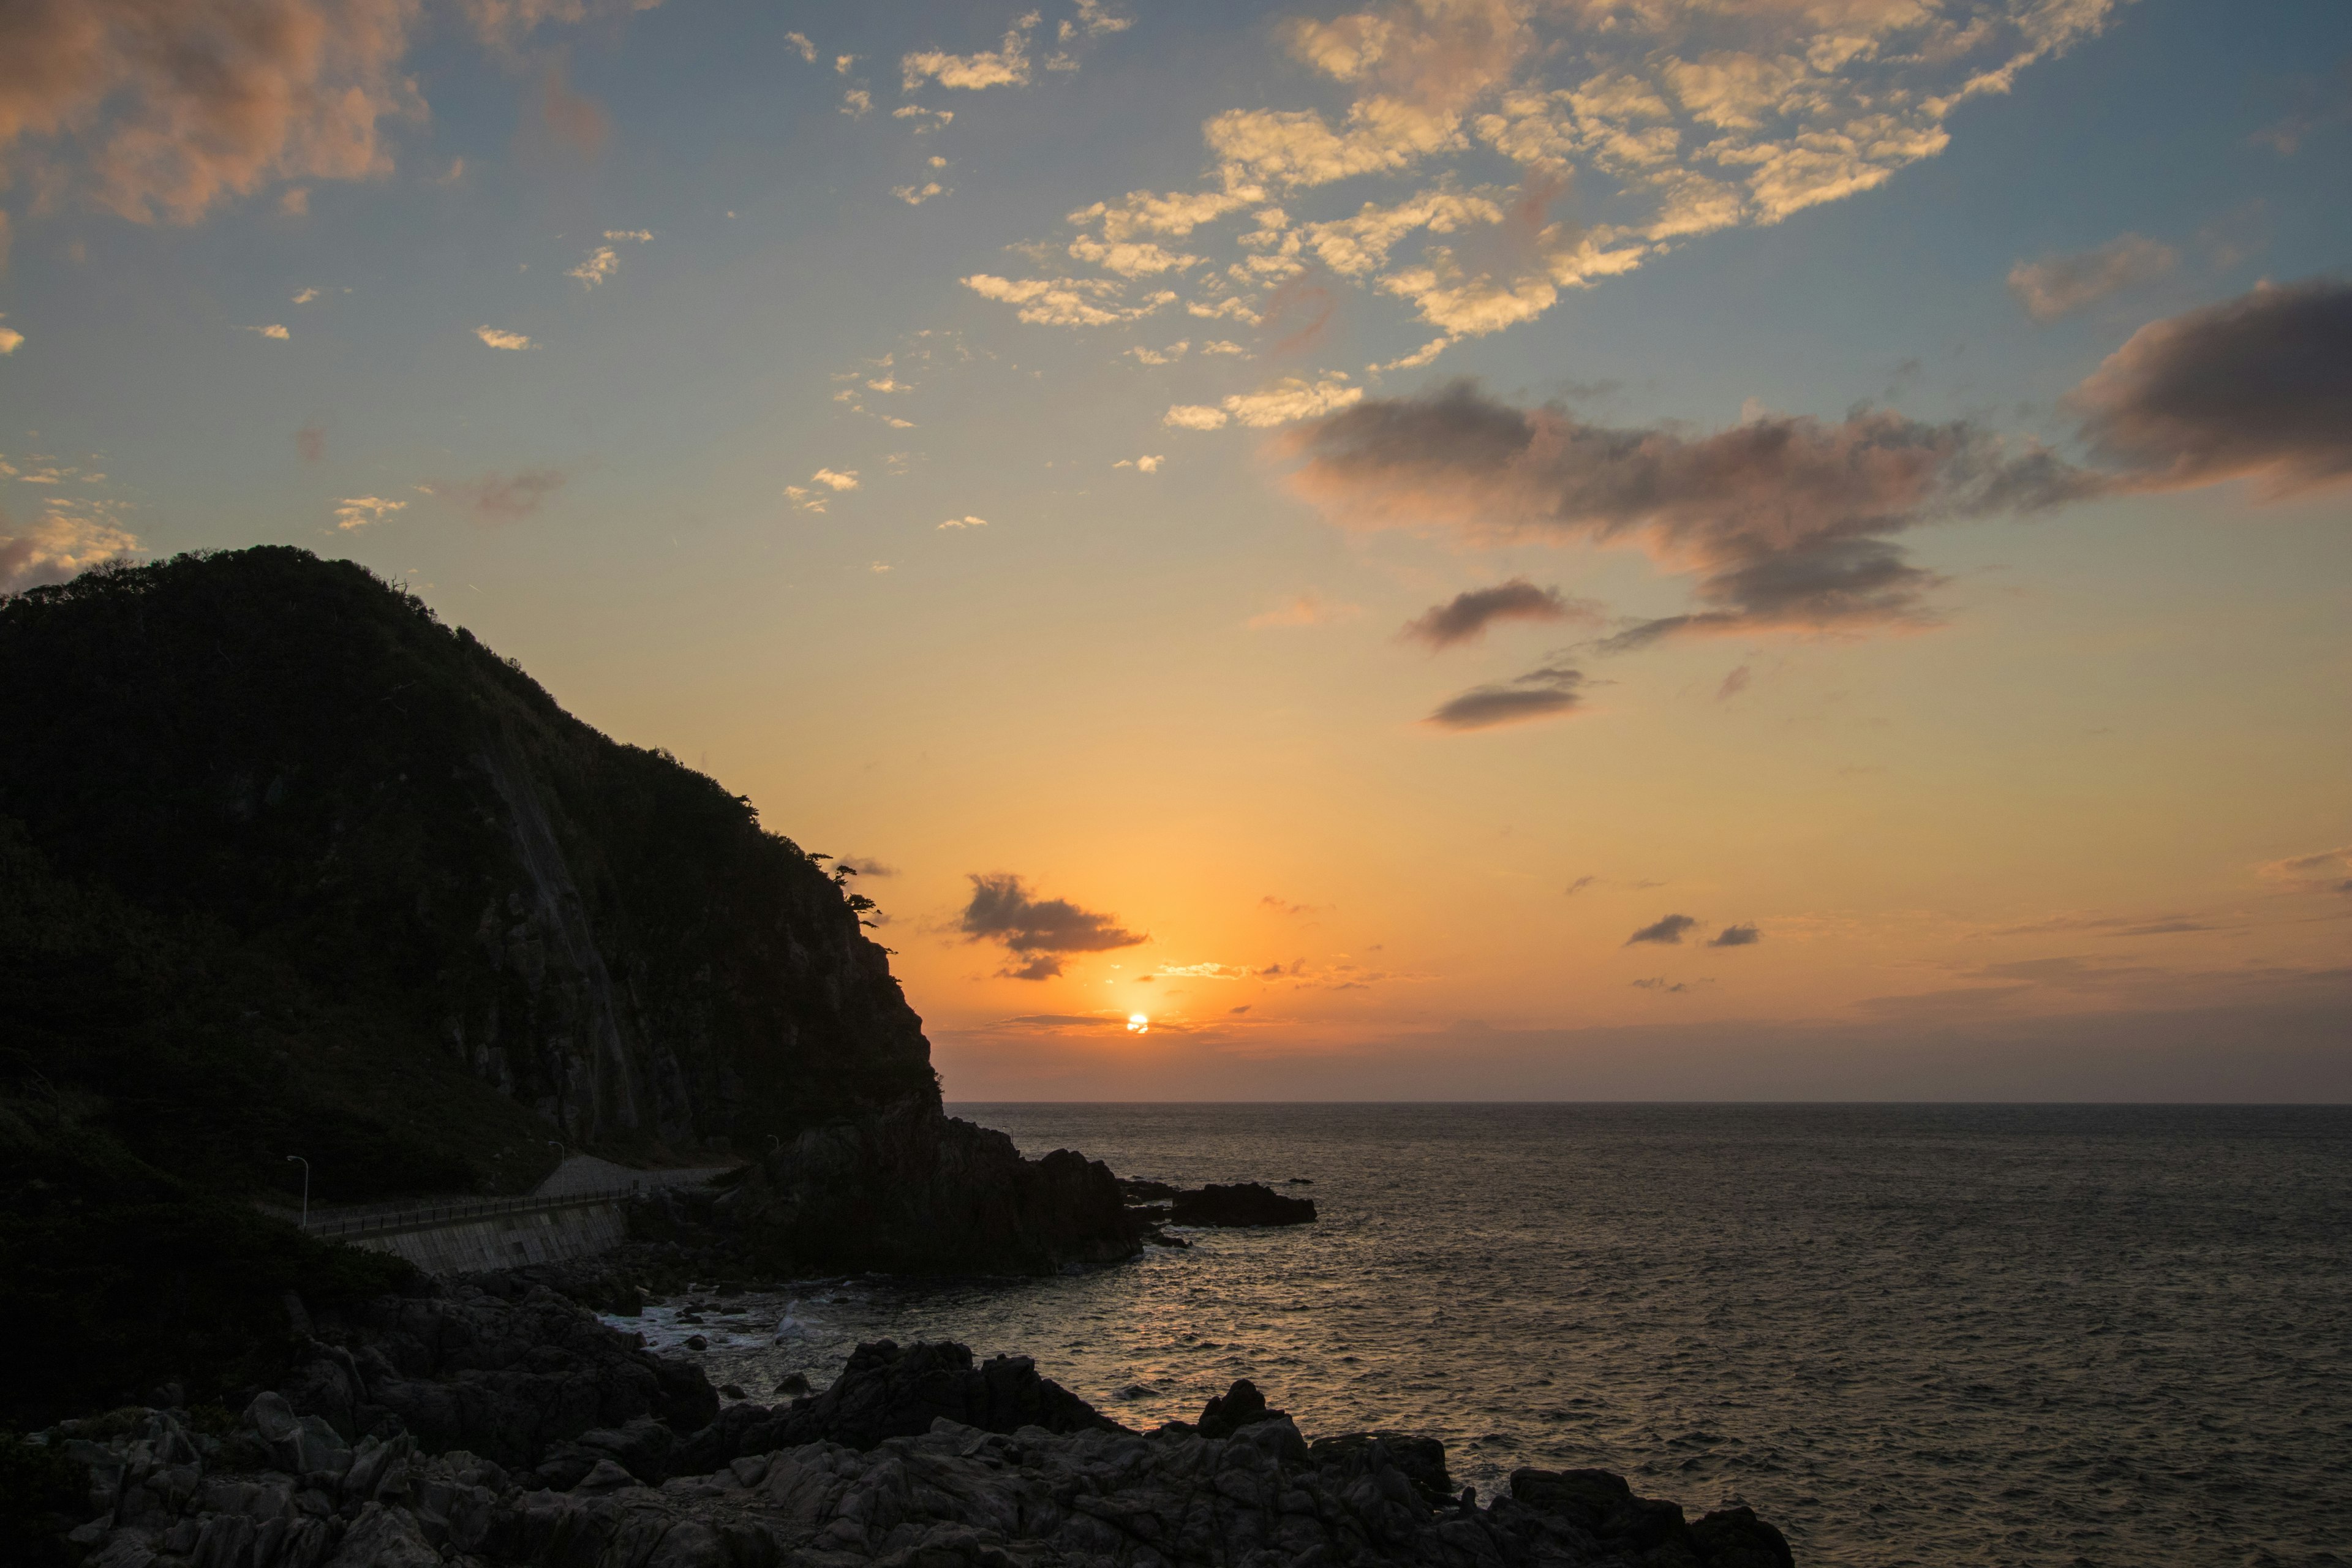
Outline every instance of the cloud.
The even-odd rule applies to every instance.
[[[1211,430],[1223,427],[1230,420],[1223,410],[1211,406],[1192,405],[1171,405],[1162,419],[1163,425],[1171,427],[1198,430]]]
[[[219,202],[250,194],[277,180],[383,178],[394,170],[388,123],[422,119],[425,105],[400,67],[419,7],[409,0],[26,0],[7,8],[0,27],[0,186],[26,173],[43,188],[76,190],[97,205],[134,222],[194,223]]]
[[[845,91],[839,112],[853,119],[861,118],[872,110],[872,96],[868,89],[861,88],[852,88]]]
[[[908,104],[892,110],[892,118],[918,121],[913,129],[917,134],[943,129],[951,123],[955,116],[953,110],[935,110],[918,104]],[[934,165],[943,163],[944,160],[934,158]]]
[[[1034,897],[1018,876],[1010,873],[971,874],[972,896],[959,918],[959,928],[969,941],[997,942],[1013,959],[1026,962],[999,973],[1013,979],[1045,979],[1061,973],[1061,955],[1116,950],[1140,944],[1150,939],[1118,925],[1116,917],[1090,911],[1061,899],[1043,900]]]
[[[2145,325],[2068,396],[2068,405],[2083,418],[2083,435],[2095,456],[2124,469],[2136,487],[2152,489],[2202,485],[2234,479],[2253,479],[2258,496],[2273,499],[2341,483],[2352,476],[2352,281],[2325,277],[2289,286],[2261,285],[2244,297]]]
[[[1627,940],[1624,945],[1645,944],[1679,945],[1685,933],[1699,923],[1695,918],[1675,912],[1634,931]]]
[[[2345,846],[2307,855],[2293,857],[2263,864],[2256,868],[2257,875],[2265,880],[2282,883],[2298,891],[2326,891],[2352,893],[2352,846]]]
[[[1557,588],[1540,588],[1525,579],[1516,577],[1493,587],[1465,591],[1406,624],[1400,636],[1426,643],[1432,649],[1442,649],[1463,642],[1481,639],[1489,625],[1499,620],[1559,621],[1597,616],[1597,606],[1582,601],[1572,603],[1563,598]]]
[[[1133,468],[1141,474],[1152,474],[1158,471],[1165,460],[1162,455],[1148,455],[1130,459],[1118,459],[1112,464],[1115,468]]]
[[[597,284],[611,278],[616,273],[618,266],[617,253],[611,245],[596,247],[580,265],[568,270],[567,275],[581,281],[585,289],[593,289]]]
[[[531,339],[523,334],[494,328],[488,325],[480,325],[474,330],[474,333],[482,343],[497,349],[517,351],[530,350],[536,346]]]
[[[1706,945],[1715,948],[1731,948],[1756,944],[1761,941],[1759,930],[1754,924],[1734,924],[1726,927]]]
[[[1948,146],[1952,114],[1965,101],[2008,93],[2021,72],[2100,32],[2122,0],[1779,0],[1758,5],[1570,3],[1539,5],[1518,0],[1386,0],[1349,13],[1288,23],[1278,33],[1289,54],[1345,92],[1339,112],[1261,103],[1211,115],[1201,130],[1212,168],[1206,188],[1084,205],[1070,219],[1112,241],[1175,214],[1162,231],[1184,233],[1240,211],[1256,212],[1258,226],[1233,237],[1232,304],[1246,311],[1257,303],[1246,291],[1296,277],[1315,258],[1337,279],[1401,300],[1444,334],[1395,368],[1426,363],[1454,337],[1501,331],[1545,313],[1562,297],[1719,229],[1768,224],[1871,190]],[[1418,195],[1335,206],[1324,194],[1343,182],[1412,178]],[[1610,219],[1592,227],[1542,217],[1545,202],[1573,185],[1584,208]],[[1470,184],[1500,155],[1522,171],[1517,195]]]
[[[1600,879],[1596,875],[1588,874],[1578,877],[1565,890],[1566,896],[1572,897],[1587,888],[1596,884]]]
[[[304,426],[296,432],[294,438],[300,457],[306,462],[318,462],[325,453],[326,433],[320,426],[313,422]]]
[[[86,570],[138,552],[141,547],[135,536],[109,521],[52,514],[20,526],[0,511],[0,596],[66,581]]]
[[[1685,983],[1673,982],[1663,976],[1636,978],[1629,984],[1634,988],[1655,991],[1665,994],[1683,994],[1690,988]]]
[[[813,483],[822,484],[837,493],[859,489],[858,470],[835,471],[828,468],[821,468],[811,476]]]
[[[1676,427],[1612,428],[1587,424],[1558,406],[1524,410],[1492,401],[1465,380],[1420,398],[1369,401],[1293,432],[1284,444],[1301,462],[1292,484],[1337,521],[1359,527],[1450,527],[1476,542],[1635,542],[1666,568],[1697,574],[1696,611],[1642,623],[1611,638],[1604,651],[1623,651],[1669,636],[1777,629],[1847,630],[1931,624],[1924,595],[1940,579],[1912,564],[1885,536],[1933,520],[2033,511],[2098,491],[2105,483],[2029,443],[2017,449],[1965,420],[1931,426],[1890,413],[1858,411],[1841,422],[1769,415],[1714,434],[1690,435]]]
[[[967,515],[961,518],[950,518],[937,525],[938,530],[959,530],[988,527],[986,521],[976,516]]]
[[[1032,78],[1027,54],[1027,32],[1038,24],[1035,12],[1024,16],[1003,35],[998,50],[961,56],[933,50],[909,53],[901,58],[902,89],[913,92],[927,80],[936,80],[942,88],[978,90],[995,86],[1025,85]]]
[[[1752,681],[1750,668],[1743,664],[1727,673],[1716,692],[1716,700],[1726,701],[1748,689]]]
[[[386,500],[383,496],[346,496],[335,503],[335,526],[348,532],[354,529],[364,528],[371,522],[381,522],[394,512],[408,510],[408,503],[404,500]]]
[[[1479,730],[1565,716],[1581,705],[1580,689],[1587,679],[1580,669],[1558,665],[1546,665],[1505,683],[1481,685],[1453,697],[1430,714],[1424,721],[1440,728],[1457,731]]]
[[[910,205],[918,205],[933,197],[947,194],[947,189],[938,180],[929,180],[919,185],[910,184],[893,188],[892,195]]]
[[[795,31],[785,34],[785,40],[800,56],[805,63],[814,63],[817,58],[817,47],[806,35]]]
[[[278,341],[287,341],[291,337],[289,330],[283,324],[271,324],[247,326],[240,329],[254,332],[267,339]]]
[[[2034,320],[2047,323],[2113,294],[2168,275],[2178,264],[2178,252],[2171,247],[2134,233],[2126,233],[2096,248],[2075,254],[2049,257],[2036,262],[2018,261],[2007,277],[2010,289]]]
[[[650,243],[655,237],[649,229],[639,228],[635,230],[621,230],[608,229],[604,232],[604,238],[608,241],[616,242]]]
[[[509,476],[490,472],[465,481],[436,481],[418,489],[467,512],[478,524],[495,525],[520,521],[539,512],[545,501],[566,482],[566,476],[559,470],[542,468],[520,470]]]
[[[16,329],[0,324],[0,358],[13,354],[26,341],[24,334]]]
[[[983,297],[1015,305],[1018,319],[1028,323],[1074,326],[1111,324],[1137,320],[1158,311],[1179,298],[1173,291],[1156,291],[1139,303],[1128,303],[1123,286],[1106,279],[1011,279],[982,273],[963,277],[962,284]]]

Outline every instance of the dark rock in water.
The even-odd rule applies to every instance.
[[[809,1381],[803,1373],[793,1372],[786,1374],[777,1382],[772,1392],[782,1394],[796,1396],[807,1394],[811,1387]]]
[[[824,1394],[779,1408],[738,1404],[687,1442],[677,1463],[691,1472],[707,1471],[743,1456],[819,1440],[864,1451],[888,1438],[920,1435],[940,1418],[982,1431],[1007,1433],[1032,1426],[1051,1432],[1127,1431],[1060,1385],[1040,1376],[1028,1357],[996,1357],[976,1366],[970,1348],[951,1342],[918,1342],[905,1347],[886,1341],[857,1346],[841,1375]]]
[[[1118,1184],[1123,1198],[1129,1204],[1144,1204],[1165,1201],[1176,1197],[1181,1189],[1166,1183],[1150,1179],[1120,1177]]]
[[[718,1392],[724,1398],[741,1400],[747,1397],[746,1391],[739,1385],[732,1384],[719,1385]]]
[[[1307,1178],[1295,1176],[1287,1179],[1286,1184],[1297,1185],[1309,1185],[1314,1184],[1312,1178]]]
[[[1209,1184],[1196,1191],[1177,1194],[1170,1215],[1171,1222],[1181,1226],[1265,1226],[1310,1223],[1318,1217],[1313,1199],[1286,1197],[1259,1183],[1227,1185]]]
[[[935,1105],[907,1102],[880,1116],[811,1129],[748,1171],[730,1205],[754,1263],[774,1278],[839,1272],[1050,1274],[1122,1262],[1139,1252],[1147,1226],[1123,1205],[1118,1183],[1105,1165],[1066,1149],[1025,1161],[1008,1135],[940,1114]]]
[[[700,1334],[695,1334],[688,1337],[684,1343],[687,1349],[698,1352],[706,1351],[709,1347],[709,1342],[706,1337]]]
[[[1269,1408],[1264,1396],[1252,1381],[1245,1378],[1234,1381],[1225,1394],[1211,1397],[1192,1428],[1204,1437],[1227,1437],[1247,1426],[1272,1419],[1288,1419],[1286,1412]]]

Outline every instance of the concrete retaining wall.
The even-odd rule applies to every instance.
[[[564,1260],[595,1255],[619,1245],[626,1236],[625,1215],[620,1201],[488,1215],[425,1227],[383,1231],[352,1238],[347,1245],[399,1255],[429,1273],[446,1275]]]

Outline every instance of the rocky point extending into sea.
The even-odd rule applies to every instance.
[[[1550,1564],[1620,1568],[1790,1568],[1781,1534],[1742,1507],[1689,1521],[1676,1503],[1635,1497],[1622,1478],[1594,1470],[1516,1472],[1507,1495],[1485,1501],[1452,1485],[1441,1443],[1389,1431],[1308,1436],[1244,1380],[1195,1420],[1139,1434],[1104,1416],[1019,1356],[977,1363],[959,1343],[863,1344],[827,1390],[773,1407],[721,1401],[698,1367],[658,1355],[541,1279],[503,1273],[435,1283],[312,1321],[299,1300],[286,1304],[304,1348],[292,1376],[227,1408],[131,1407],[49,1428],[38,1441],[88,1474],[88,1516],[67,1537],[89,1568],[429,1568],[443,1564],[562,1564],[585,1568],[1011,1568],[1406,1564]]]

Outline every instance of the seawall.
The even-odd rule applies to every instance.
[[[619,1246],[626,1237],[626,1218],[622,1196],[609,1195],[596,1199],[535,1205],[509,1211],[384,1226],[345,1237],[346,1245],[399,1255],[430,1274],[447,1275],[566,1260],[592,1256]]]

